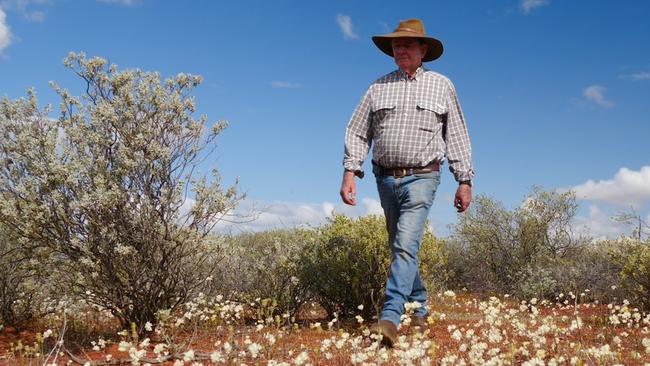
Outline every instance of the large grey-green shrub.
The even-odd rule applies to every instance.
[[[65,280],[65,289],[91,303],[109,309],[125,326],[136,323],[140,332],[147,321],[155,322],[155,314],[159,309],[175,307],[184,302],[211,274],[216,250],[206,237],[220,218],[235,206],[240,197],[234,187],[223,189],[216,169],[211,177],[197,174],[197,167],[212,149],[215,137],[226,127],[224,122],[215,123],[210,131],[205,130],[207,116],[195,118],[196,108],[190,93],[201,81],[201,77],[183,74],[162,81],[158,74],[136,70],[119,70],[102,59],[71,53],[63,63],[78,76],[85,94],[79,97],[54,84],[54,88],[61,98],[60,115],[55,119],[49,118],[48,111],[39,109],[35,93],[30,91],[26,99],[10,100],[4,97],[0,103],[0,222],[17,237],[50,249],[60,261],[59,273]]]
[[[0,224],[0,324],[17,327],[25,325],[33,319],[43,315],[44,308],[43,303],[48,293],[44,282],[47,278],[48,270],[42,264],[49,253],[43,248],[31,245],[14,237]]]

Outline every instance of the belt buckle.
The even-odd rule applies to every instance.
[[[398,169],[393,169],[393,176],[396,178],[401,178],[407,176],[407,169],[405,168],[402,168]]]

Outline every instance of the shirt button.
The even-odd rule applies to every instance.
[[[405,113],[405,117],[408,117],[408,113]]]

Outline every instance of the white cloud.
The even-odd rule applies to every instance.
[[[334,214],[343,214],[350,217],[357,217],[372,214],[384,214],[377,200],[369,198],[362,198],[357,206],[351,206],[340,203],[325,202],[321,203],[290,202],[282,201],[265,202],[246,200],[233,213],[234,220],[227,218],[216,226],[216,231],[260,231],[278,228],[311,227],[322,225]],[[244,216],[243,220],[236,216]],[[234,223],[228,221],[238,221]]]
[[[383,215],[384,213],[383,209],[381,205],[380,201],[370,198],[363,198],[362,200],[362,204],[363,204],[366,210],[366,214],[371,215],[369,214],[376,215]]]
[[[650,80],[650,72],[640,72],[633,74],[623,76],[630,79],[631,79],[635,81]]]
[[[323,211],[325,215],[325,216],[330,217],[333,215],[334,211],[334,204],[333,204],[329,202],[324,202],[322,205]]]
[[[592,85],[583,90],[583,94],[584,98],[589,101],[593,102],[603,107],[612,107],[616,104],[614,102],[606,99],[604,95],[606,88],[602,86],[598,85]]]
[[[588,209],[588,216],[578,216],[574,219],[573,226],[578,234],[582,234],[598,240],[605,239],[613,239],[630,232],[629,226],[623,223],[618,222],[613,219],[611,215],[602,210],[599,206],[591,205]]]
[[[293,83],[285,81],[273,81],[270,83],[273,88],[277,88],[294,89],[299,88],[302,86],[301,85],[297,83]]]
[[[354,32],[353,25],[351,19],[351,17],[346,15],[341,14],[337,14],[337,22],[339,27],[343,33],[345,39],[357,39],[358,35]]]
[[[9,26],[6,22],[6,15],[1,7],[0,10],[0,54],[2,54],[3,50],[8,47],[11,43],[12,37]]]
[[[549,4],[549,0],[522,0],[520,4],[520,8],[524,14],[529,14],[533,11],[532,10],[539,7],[544,6]]]
[[[613,179],[594,182],[592,179],[580,185],[575,186],[569,189],[575,192],[578,199],[582,199],[613,204],[618,206],[633,207],[637,208],[642,206],[645,202],[650,201],[650,166],[644,166],[638,171],[631,170],[627,168],[622,168],[618,171]]]
[[[34,5],[40,5],[51,4],[52,0],[4,0],[0,2],[1,7],[7,10],[11,10],[15,9],[27,20],[31,22],[43,22],[45,18],[45,12],[41,11],[32,11],[28,8]]]
[[[45,17],[45,13],[41,11],[36,11],[32,12],[29,12],[24,14],[24,16],[28,21],[33,22],[37,22],[39,23],[44,21]]]

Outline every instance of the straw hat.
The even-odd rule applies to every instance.
[[[428,50],[423,58],[423,62],[433,61],[441,56],[443,52],[443,44],[438,40],[425,34],[423,22],[419,19],[409,19],[400,22],[397,28],[391,33],[379,36],[373,36],[372,39],[375,44],[381,51],[390,56],[393,57],[393,52],[391,43],[392,39],[400,37],[409,37],[422,39],[428,46]]]

